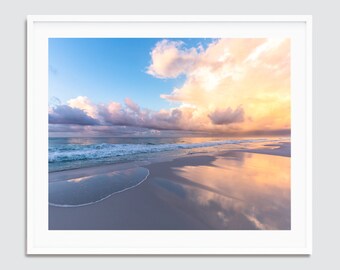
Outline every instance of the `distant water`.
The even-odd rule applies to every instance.
[[[109,138],[49,138],[49,172],[108,164],[132,161],[147,161],[171,156],[175,157],[200,152],[205,152],[228,149],[243,148],[252,143],[267,142],[272,140],[262,138],[244,139],[234,139],[210,137],[199,138],[197,137],[172,138],[156,137],[149,137],[145,138],[139,137],[113,137]]]

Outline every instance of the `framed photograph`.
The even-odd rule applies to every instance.
[[[310,16],[38,16],[27,17],[27,254],[311,254],[312,246],[312,21]]]

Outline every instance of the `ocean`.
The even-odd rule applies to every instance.
[[[151,162],[153,160],[159,161],[166,158],[174,158],[196,153],[206,153],[212,151],[222,151],[232,149],[243,149],[255,144],[260,144],[272,142],[276,140],[275,138],[234,138],[208,137],[109,137],[103,138],[96,137],[94,138],[49,138],[48,158],[49,162],[49,172],[61,171],[65,170],[117,163],[139,161]]]

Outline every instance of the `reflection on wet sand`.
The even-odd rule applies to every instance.
[[[152,173],[150,180],[158,191],[159,198],[189,214],[211,229],[271,229],[290,230],[290,158],[279,156],[249,153],[235,152],[222,156],[216,156],[215,159],[205,164],[196,164],[163,168],[161,173]]]
[[[251,153],[243,151],[222,151],[191,155],[169,161],[164,161],[139,167],[123,166],[115,167],[96,167],[50,174],[49,193],[49,230],[56,230],[239,230],[289,230],[291,226],[290,183],[290,158],[286,150],[288,146],[282,143],[280,147],[268,145],[246,151],[255,151],[259,153]],[[74,207],[58,207],[60,206],[76,206]],[[143,181],[148,174],[147,180]]]

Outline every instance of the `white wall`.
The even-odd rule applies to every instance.
[[[51,269],[144,269],[251,269],[321,269],[328,266],[333,269],[339,267],[337,236],[339,238],[339,201],[340,179],[338,171],[339,159],[335,153],[339,148],[339,94],[340,88],[338,82],[339,74],[339,50],[340,46],[339,29],[340,22],[339,9],[335,1],[308,1],[284,0],[280,1],[264,0],[248,0],[226,1],[208,0],[204,1],[192,0],[188,1],[180,0],[163,1],[159,0],[131,1],[97,0],[93,1],[85,0],[33,0],[23,1],[14,0],[0,2],[1,19],[0,32],[2,36],[0,44],[0,101],[1,138],[0,151],[1,162],[0,211],[0,267],[4,269],[26,269],[30,270]],[[314,248],[312,257],[300,256],[215,256],[206,257],[184,256],[164,256],[160,257],[148,256],[25,256],[25,93],[26,45],[25,18],[27,14],[288,14],[310,14],[314,16],[314,148]]]

